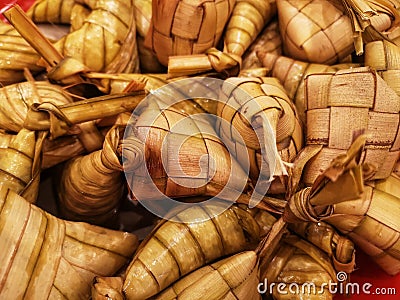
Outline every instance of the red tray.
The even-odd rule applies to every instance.
[[[357,250],[356,254],[356,270],[351,274],[350,281],[353,284],[357,284],[360,288],[360,294],[353,294],[349,296],[335,296],[335,300],[350,300],[348,299],[361,300],[365,299],[372,300],[376,299],[379,300],[385,299],[391,300],[400,299],[400,274],[396,276],[389,276],[384,272],[373,262],[369,258],[369,257],[360,250]],[[0,0],[0,9],[1,9],[10,4],[17,3],[26,11],[34,1],[32,0],[24,0],[14,1]],[[363,285],[371,294],[362,293],[362,289]],[[398,295],[393,295],[394,291]],[[385,291],[385,295],[381,294]],[[390,292],[392,295],[389,295]]]

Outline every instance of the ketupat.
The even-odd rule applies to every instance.
[[[62,216],[70,220],[77,221],[83,221],[97,225],[102,225],[115,224],[120,201],[123,195],[125,186],[122,175],[123,168],[118,150],[122,128],[115,126],[108,131],[102,149],[69,160],[63,168],[58,188],[59,209]]]
[[[281,37],[279,31],[278,23],[277,19],[273,19],[263,30],[243,55],[242,66],[242,70],[246,70],[246,69],[262,67],[262,64],[260,60],[257,56],[257,51],[264,51],[272,54],[281,55],[282,51],[281,43],[282,45]]]
[[[256,38],[264,27],[276,14],[276,4],[275,0],[236,0],[236,2],[229,20],[226,26],[226,29],[224,35],[224,52],[242,57],[245,52]]]
[[[400,47],[389,41],[383,40],[385,41],[376,41],[365,44],[365,55],[364,62],[366,66],[369,66],[376,70],[377,72],[394,91],[400,96],[400,84],[399,80],[400,72],[400,66],[399,62],[400,52]]]
[[[277,177],[281,177],[271,184],[270,193],[284,193],[285,180],[283,177],[289,175],[285,163],[290,163],[303,146],[302,128],[294,106],[283,87],[276,78],[237,78],[231,77],[226,80],[221,89],[221,95],[217,113],[220,118],[217,124],[217,129],[221,138],[240,163],[246,163],[248,156],[250,167],[249,174],[254,183],[259,182],[259,192],[264,194],[268,191],[263,186]],[[234,130],[240,133],[238,137]],[[221,119],[227,121],[221,123]],[[278,183],[281,179],[283,184]]]
[[[137,92],[101,96],[73,102],[62,105],[50,102],[40,103],[30,106],[29,110],[24,120],[24,127],[31,130],[39,130],[50,131],[50,137],[55,138],[70,133],[74,126],[99,119],[118,115],[120,113],[133,111],[145,96],[142,90]]]
[[[0,128],[14,132],[19,132],[23,125],[30,107],[35,104],[45,103],[53,103],[57,105],[67,104],[73,102],[72,97],[65,92],[60,86],[44,81],[39,81],[31,82],[26,82],[18,83],[7,86],[0,89]]]
[[[288,224],[288,228],[326,253],[332,261],[333,266],[337,272],[343,272],[350,273],[354,271],[355,265],[355,250],[354,243],[349,239],[339,234],[333,226],[325,222],[305,222],[301,223],[294,223]]]
[[[128,261],[138,245],[137,237],[129,233],[109,230],[84,223],[76,223],[61,220],[47,213],[35,206],[5,187],[0,187],[1,227],[0,243],[2,244],[2,249],[0,277],[0,296],[5,299],[22,299],[28,296],[32,299],[42,299],[63,297],[69,299],[88,299],[90,294],[92,281],[95,276],[111,276],[116,272]]]
[[[71,15],[75,5],[78,5],[75,0],[37,0],[32,3],[26,14],[36,23],[42,23],[65,24],[69,24],[71,19]]]
[[[134,0],[135,10],[135,15],[137,34],[137,38],[138,50],[140,65],[140,69],[142,73],[159,73],[165,71],[165,66],[161,65],[154,53],[144,45],[144,41],[147,34],[149,32],[152,15],[152,0]]]
[[[29,203],[35,203],[38,195],[41,167],[41,155],[43,142],[47,133],[30,131],[23,128],[11,140],[8,146],[0,149],[0,185],[11,190],[25,198]]]
[[[222,256],[237,253],[251,247],[251,243],[257,243],[259,239],[259,226],[252,216],[245,210],[235,205],[220,213],[225,204],[214,202],[204,204],[200,206],[191,206],[177,213],[169,220],[162,221],[146,241],[142,243],[126,271],[123,289],[127,299],[144,299],[156,294],[184,275]]]
[[[37,74],[46,69],[44,67],[39,65],[40,57],[35,51],[16,31],[13,27],[8,24],[0,24],[0,83],[2,86],[9,85],[14,83],[21,82],[25,80],[24,70],[25,68],[29,69],[32,74]]]
[[[257,287],[259,280],[258,258],[256,251],[248,251],[239,253],[206,266],[199,269],[182,278],[171,286],[153,298],[159,300],[188,299],[211,299],[215,300],[222,299],[261,299],[261,295],[257,291]]]
[[[61,54],[66,57],[71,57],[81,62],[92,71],[114,73],[139,71],[139,64],[137,52],[134,4],[133,0],[115,0],[97,1],[83,0],[77,2],[84,5],[90,9],[90,13],[83,21],[82,26],[58,40],[54,45]],[[30,14],[34,20],[51,22],[52,19],[61,23],[71,23],[70,19],[74,6],[74,1],[68,5],[68,2],[59,1],[57,6],[45,0],[39,2],[31,8]]]
[[[305,85],[307,108],[307,133],[305,150],[309,146],[322,146],[322,150],[307,163],[303,173],[304,184],[311,185],[323,169],[327,168],[331,160],[348,149],[352,142],[354,132],[364,131],[367,136],[366,150],[363,154],[363,161],[376,167],[375,179],[383,179],[389,177],[393,170],[400,151],[400,135],[398,131],[400,108],[399,97],[373,69],[366,67],[338,71],[334,74],[330,73],[312,74],[306,78]]]
[[[181,101],[173,105],[168,100],[177,100],[180,90],[169,84],[167,92],[162,89],[147,98],[148,103],[135,112],[134,123],[127,127],[122,145],[123,149],[124,168],[132,199],[155,201],[165,197],[180,198],[194,196],[216,196],[223,199],[247,204],[253,200],[252,196],[259,196],[257,206],[274,211],[282,211],[285,201],[266,197],[254,191],[249,183],[248,175],[231,155],[214,130],[212,120],[212,115],[208,114],[199,106],[190,101]]]
[[[308,187],[292,195],[284,212],[284,219],[290,222],[312,221],[316,222],[323,220],[331,224],[351,239],[389,274],[394,275],[400,272],[399,242],[400,230],[398,215],[400,211],[399,196],[393,192],[392,186],[397,186],[400,182],[395,176],[391,180],[395,182],[386,185],[379,182],[374,189],[374,183],[364,183],[364,180],[370,179],[374,176],[375,168],[367,164],[362,164],[361,160],[366,137],[361,135],[353,143],[347,152],[334,159],[330,165],[315,181],[312,187]]]
[[[323,0],[303,1],[277,0],[277,4],[280,28],[284,47],[284,52],[293,58],[316,63],[331,64],[336,63],[356,50],[357,54],[363,54],[363,42],[385,39],[380,32],[397,27],[399,20],[399,13],[389,1],[369,1],[357,0],[327,1]],[[375,19],[383,18],[384,22]]]
[[[257,56],[263,66],[270,70],[269,75],[278,79],[285,89],[289,97],[295,104],[299,118],[304,126],[306,125],[306,108],[305,89],[304,85],[305,79],[308,75],[318,73],[334,72],[345,69],[358,67],[362,66],[360,64],[350,63],[346,63],[335,65],[331,65],[312,63],[293,59],[289,57],[279,55],[267,52],[263,49],[261,49],[257,52]]]
[[[152,2],[153,8],[153,13],[150,28],[145,40],[145,46],[153,50],[161,64],[167,66],[169,57],[173,55],[186,55],[204,53],[209,49],[216,46],[222,35],[225,26],[232,12],[236,0],[202,0],[194,2],[189,2],[178,0],[162,0]]]
[[[328,283],[337,283],[336,272],[328,255],[312,244],[294,235],[284,237],[280,246],[276,253],[270,262],[267,270],[261,272],[260,281],[263,285],[259,288],[261,293],[267,295],[271,295],[273,299],[282,300],[295,299],[324,300],[333,299],[331,292],[328,287]]]
[[[211,46],[199,53],[205,53],[196,55],[180,55],[170,56],[168,62],[168,74],[171,78],[180,76],[198,74],[212,70],[227,76],[237,76],[241,68],[242,57],[251,44],[256,38],[263,28],[272,18],[276,12],[276,4],[274,0],[239,0],[234,3],[233,10],[225,30],[223,38],[224,44],[223,52],[218,49],[217,45]]]

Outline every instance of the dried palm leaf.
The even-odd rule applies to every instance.
[[[312,187],[304,189],[292,196],[284,214],[285,219],[291,222],[324,220],[332,225],[351,239],[366,253],[372,257],[386,272],[393,275],[400,272],[400,261],[399,248],[400,227],[398,215],[400,211],[400,200],[398,193],[399,177],[393,177],[390,184],[378,183],[375,188],[370,184],[364,184],[364,181],[373,177],[374,168],[367,164],[362,165],[363,148],[367,139],[364,135],[355,140],[347,152],[335,158],[327,169],[317,178]]]
[[[120,128],[117,126],[110,129],[105,138],[103,149],[73,159],[68,162],[63,169],[58,190],[58,195],[60,212],[64,218],[75,221],[83,221],[98,225],[102,225],[114,222],[124,190],[124,183],[121,172],[123,169],[118,152],[118,147],[120,139]]]
[[[218,104],[218,116],[222,119],[218,120],[217,129],[221,138],[240,163],[246,163],[248,158],[250,162],[250,177],[254,183],[258,180],[267,183],[276,177],[286,176],[288,173],[284,162],[290,163],[294,158],[303,145],[302,129],[294,107],[283,88],[276,78],[228,78],[222,87],[221,100]],[[286,189],[277,181],[271,186],[270,193],[284,193]],[[235,131],[240,135],[238,137]]]
[[[28,81],[7,86],[0,89],[0,127],[3,129],[14,132],[19,132],[23,125],[30,107],[35,104],[44,103],[53,103],[57,105],[61,105],[73,102],[73,99],[60,87],[44,81],[30,82]]]
[[[376,41],[366,44],[365,49],[365,65],[374,68],[377,72],[396,93],[400,96],[400,83],[399,79],[400,73],[400,47],[391,42],[385,40],[383,41]]]
[[[327,223],[323,222],[305,222],[301,223],[292,223],[287,227],[323,251],[329,256],[336,271],[350,273],[354,271],[355,263],[355,250],[353,242],[347,238],[339,234],[334,227]]]
[[[237,56],[242,57],[245,52],[254,41],[264,27],[272,18],[276,13],[276,4],[275,0],[236,0],[231,16],[227,24],[225,33],[224,34],[224,52],[237,55]]]
[[[396,0],[342,0],[343,5],[346,13],[349,16],[354,34],[353,34],[355,50],[358,55],[363,54],[363,43],[370,42],[370,41],[387,39],[380,32],[390,32],[399,27],[400,21],[400,14],[398,10],[400,7],[400,3]]]
[[[251,215],[245,210],[237,206],[232,206],[222,213],[218,214],[223,204],[217,202],[211,203],[206,203],[200,206],[191,206],[175,214],[170,220],[161,222],[150,236],[141,245],[127,269],[123,289],[127,299],[143,299],[153,296],[184,275],[216,259],[226,255],[237,253],[249,248],[251,243],[259,241],[259,226]]]
[[[41,168],[46,169],[50,168],[58,164],[83,154],[86,152],[84,147],[76,135],[70,136],[65,136],[54,139],[53,140],[47,139],[44,142],[42,152],[43,150],[43,155]]]
[[[39,189],[39,181],[41,168],[41,154],[43,141],[46,136],[46,133],[38,133],[24,129],[21,129],[19,133],[12,138],[8,146],[4,148],[0,148],[0,185],[6,187],[25,198],[28,201],[32,203],[36,202]]]
[[[35,51],[18,33],[13,27],[7,24],[1,24],[0,29],[0,84],[4,86],[15,83],[20,82],[25,80],[24,69],[29,69],[32,74],[37,74],[40,72],[45,70],[45,68],[39,65],[40,56]]]
[[[173,85],[169,85],[167,90],[158,91],[147,98],[147,106],[141,107],[141,111],[135,111],[137,118],[133,124],[126,129],[123,144],[123,158],[126,165],[125,170],[128,183],[133,199],[146,200],[156,200],[166,196],[177,198],[196,196],[217,196],[224,199],[248,204],[255,196],[260,196],[258,206],[275,211],[280,211],[285,204],[285,201],[261,196],[254,192],[249,183],[248,176],[218,137],[212,125],[211,116],[193,102],[183,101],[177,106],[171,106],[169,100],[176,100],[179,90],[174,89]]]
[[[185,1],[175,0],[152,1],[152,16],[150,28],[145,41],[145,45],[153,50],[161,64],[167,67],[169,56],[176,55],[186,55],[202,53],[211,48],[216,46],[220,39],[226,24],[230,16],[234,6],[235,0],[222,0],[218,1],[214,0],[210,1],[206,0],[202,0],[191,3]]]
[[[211,70],[231,76],[237,76],[241,67],[242,57],[250,45],[256,38],[266,24],[276,14],[276,4],[274,0],[238,0],[235,4],[224,35],[224,49],[222,52],[213,47],[209,47],[204,51],[205,55],[199,55],[189,56],[183,53],[179,56],[171,56],[168,63],[168,73],[171,78],[179,76],[190,75],[206,72]]]
[[[55,103],[46,102],[39,104],[32,105],[29,110],[24,121],[24,127],[33,130],[50,130],[51,137],[55,138],[70,132],[74,125],[86,122],[117,115],[123,112],[132,111],[144,97],[144,91],[132,93],[102,96],[63,105],[59,105]]]
[[[75,2],[72,7],[70,21],[70,33],[79,29],[84,25],[85,21],[89,16],[91,12],[91,10],[88,6],[83,3],[82,4],[78,3]]]
[[[75,0],[36,0],[27,11],[27,15],[36,23],[42,23],[65,24],[69,24],[70,22],[72,10],[73,10],[76,4]]]
[[[293,58],[305,61],[327,64],[331,64],[336,62],[347,56],[356,49],[357,54],[362,54],[363,50],[363,37],[368,41],[375,39],[385,39],[379,32],[387,30],[394,26],[397,26],[399,14],[394,8],[390,1],[353,1],[349,0],[337,1],[314,0],[305,2],[301,1],[277,0],[277,5],[279,18],[280,30],[282,37],[285,53]],[[389,19],[389,22],[372,21],[373,18],[382,18],[385,20]],[[371,21],[376,26],[383,26],[381,27],[371,27]]]
[[[290,99],[294,102],[300,119],[305,126],[306,122],[306,110],[305,95],[304,82],[306,77],[311,74],[317,73],[334,72],[345,69],[350,68],[360,67],[360,64],[351,63],[347,63],[330,66],[322,64],[310,63],[293,59],[288,57],[278,55],[261,50],[256,53],[263,66],[270,70],[270,75],[277,78],[284,87],[287,92]]]
[[[253,68],[262,67],[262,64],[260,60],[257,56],[257,51],[264,51],[272,54],[281,55],[282,51],[281,46],[282,42],[281,37],[279,32],[278,21],[274,20],[268,25],[263,30],[256,39],[250,46],[248,50],[244,53],[243,57],[242,66],[242,70],[250,69]]]
[[[138,55],[139,53],[140,68],[142,73],[159,73],[165,71],[165,67],[160,64],[157,58],[151,50],[145,47],[144,42],[146,36],[149,31],[152,15],[152,0],[134,0],[135,10],[135,16],[137,31]]]
[[[134,0],[109,0],[107,1],[81,1],[93,10],[85,21],[82,27],[68,35],[56,43],[55,47],[65,56],[76,58],[93,71],[102,71],[112,73],[138,72],[138,63],[136,39],[136,30],[134,14]]]
[[[251,69],[245,69],[241,70],[238,76],[239,77],[253,78],[256,77],[266,77],[268,73],[268,69],[266,68],[253,68]]]
[[[108,300],[110,299],[115,300],[124,300],[123,291],[122,292],[123,281],[121,277],[95,277],[92,287],[91,292],[91,300]]]
[[[264,290],[260,290],[265,294],[270,295],[275,299],[333,299],[333,296],[328,288],[327,282],[337,283],[336,272],[328,255],[317,247],[293,235],[283,238],[280,247],[270,262],[266,270],[261,272],[261,282],[264,282]],[[276,288],[281,285],[279,289]]]
[[[0,199],[2,231],[0,237],[2,248],[0,278],[0,296],[4,299],[22,299],[28,297],[32,299],[54,299],[58,298],[71,299],[89,299],[92,281],[95,276],[112,276],[126,263],[136,249],[138,242],[137,237],[129,233],[109,230],[84,223],[76,223],[61,220],[32,205],[12,191],[0,186]]]
[[[110,74],[104,73],[90,72],[83,75],[86,78],[95,84],[100,90],[106,94],[116,94],[125,92],[131,89],[134,84],[134,90],[144,90],[149,93],[169,83],[166,74],[148,74],[130,73]]]
[[[323,149],[304,167],[303,180],[307,185],[311,185],[319,174],[330,165],[331,160],[348,149],[353,141],[353,131],[365,131],[367,137],[366,150],[363,154],[364,162],[374,165],[377,170],[373,179],[383,179],[389,177],[399,156],[400,136],[398,131],[400,106],[399,97],[374,70],[365,67],[339,71],[334,74],[325,73],[309,75],[306,79],[305,84],[307,107],[307,145],[320,145]]]
[[[259,282],[258,257],[255,251],[246,251],[218,261],[214,263],[201,268],[184,277],[162,292],[153,299],[163,300],[184,299],[211,299],[215,300],[231,298],[236,299],[261,299],[261,295],[257,291],[257,286]]]
[[[90,153],[86,147],[86,144],[82,142],[82,140],[79,135],[69,135],[67,136],[63,136],[53,139],[46,139],[43,144],[42,151],[42,161],[41,168],[45,169],[49,168],[85,153]],[[100,133],[102,137],[103,137],[101,141],[103,145],[104,137],[109,129],[110,124],[109,126],[103,128],[99,128]]]
[[[59,40],[54,45],[57,50],[65,57],[72,57],[86,66],[93,71],[114,73],[137,72],[139,69],[136,40],[136,32],[134,6],[134,0],[115,0],[98,1],[82,0],[77,2],[85,5],[90,8],[91,12],[85,19],[82,26],[76,25],[77,29]],[[71,3],[65,11],[62,5],[58,7],[48,1],[44,1],[41,6],[45,8],[51,6],[54,10],[53,17],[57,20],[65,13],[65,18],[70,20],[72,9],[75,6]],[[37,15],[44,15],[48,18],[43,12]]]

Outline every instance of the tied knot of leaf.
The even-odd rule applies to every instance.
[[[122,155],[124,170],[126,172],[135,172],[138,168],[144,164],[145,146],[143,142],[137,138],[133,136],[129,136],[123,140],[121,144],[123,148]]]
[[[49,79],[56,82],[60,82],[66,84],[74,83],[75,78],[77,77],[73,77],[78,75],[86,73],[90,71],[90,69],[78,60],[71,57],[66,57],[60,61],[57,65],[49,70],[47,75]]]
[[[225,73],[229,76],[236,76],[239,74],[241,63],[241,58],[235,54],[231,54],[220,51],[215,48],[211,48],[206,51],[206,55],[207,55],[211,65],[213,69],[220,73]]]

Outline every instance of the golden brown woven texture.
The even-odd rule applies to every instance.
[[[60,105],[73,102],[72,98],[60,87],[46,82],[35,81],[37,82],[23,82],[7,86],[0,89],[0,127],[3,129],[14,132],[18,132],[22,128],[29,109],[34,104],[45,103],[53,103],[57,105]]]
[[[134,4],[133,0],[122,0],[88,1],[83,0],[77,2],[85,5],[90,8],[91,12],[85,19],[81,27],[70,33],[54,44],[57,49],[64,57],[73,57],[91,69],[89,70],[113,73],[128,72],[138,72],[139,64],[137,55],[136,34],[136,30],[134,14]],[[65,7],[62,0],[59,3],[61,7],[47,1],[44,1],[31,9],[31,14],[35,13],[37,20],[46,21],[54,19],[63,23],[71,23],[71,20],[67,20],[71,15],[73,4]]]
[[[365,49],[365,65],[374,68],[377,72],[396,93],[400,96],[400,48],[395,44],[385,40],[383,41],[376,41],[366,44]]]
[[[210,48],[205,51],[205,54],[172,56],[169,60],[168,65],[168,74],[170,78],[186,75],[193,75],[211,71],[215,71],[229,77],[232,76],[238,76],[241,66],[243,55],[250,45],[256,38],[266,24],[276,13],[276,4],[274,0],[270,1],[264,0],[240,0],[235,3],[232,14],[223,37],[224,43],[223,52],[215,47]]]
[[[42,132],[38,133],[24,129],[21,129],[18,134],[12,137],[8,146],[4,148],[0,148],[0,179],[1,185],[24,197],[28,202],[35,203],[38,195],[41,166],[41,154],[43,141],[46,135]]]
[[[280,29],[284,47],[284,52],[291,57],[301,60],[310,62],[331,64],[340,60],[353,52],[355,43],[359,53],[362,54],[362,38],[357,35],[358,40],[353,43],[353,31],[352,22],[345,12],[350,12],[357,11],[352,16],[357,24],[357,16],[360,14],[367,16],[366,23],[370,24],[369,20],[375,13],[368,9],[369,14],[361,12],[353,8],[355,4],[349,2],[363,2],[363,8],[370,9],[369,5],[379,1],[342,1],[350,4],[348,11],[343,7],[341,1],[335,1],[315,0],[309,1],[277,0]],[[381,14],[372,18],[383,18],[386,20],[388,14],[391,18],[393,11],[387,11],[385,6],[374,6]],[[380,32],[388,29],[395,24],[385,22],[375,21],[374,26],[383,26],[375,28]],[[365,28],[354,28],[354,32],[362,34]]]
[[[138,51],[140,64],[140,69],[142,73],[161,73],[165,71],[165,67],[160,64],[157,58],[151,50],[145,47],[144,42],[146,36],[149,30],[152,16],[152,0],[134,0],[135,10],[135,15],[137,34]]]
[[[270,76],[277,78],[284,87],[287,92],[289,97],[295,104],[299,118],[304,126],[306,123],[306,107],[305,98],[304,81],[307,76],[311,74],[317,73],[334,72],[349,68],[359,67],[361,64],[349,63],[345,63],[331,66],[323,64],[310,63],[293,59],[289,57],[281,56],[261,50],[256,53],[263,66],[270,70]]]
[[[349,239],[339,234],[334,227],[327,223],[323,222],[305,222],[301,223],[294,223],[288,224],[288,228],[308,241],[326,253],[332,261],[333,266],[337,272],[342,272],[350,273],[354,271],[355,267],[355,252],[354,243]]]
[[[223,84],[220,97],[222,101],[218,103],[218,115],[224,122],[218,121],[217,129],[221,138],[240,163],[246,162],[246,157],[249,157],[250,169],[250,177],[255,183],[260,175],[259,180],[269,180],[274,176],[284,176],[288,174],[284,162],[291,162],[303,145],[302,129],[294,107],[280,83],[274,78],[263,77],[265,78],[229,78]],[[277,179],[274,185],[270,188],[270,192],[277,193],[284,193],[284,185]],[[276,166],[267,165],[272,162],[276,162]],[[262,158],[261,150],[266,154]],[[235,130],[239,133],[239,137],[235,134]],[[274,156],[277,156],[275,161]]]
[[[353,33],[349,19],[344,13],[338,1],[315,0],[311,1],[301,1],[277,0],[277,4],[279,20],[280,30],[282,37],[284,52],[291,57],[301,60],[310,62],[331,64],[346,56],[353,51]]]
[[[400,19],[400,15],[398,10],[400,7],[400,3],[396,0],[387,0],[383,1],[379,0],[342,0],[343,5],[346,13],[349,17],[351,22],[354,34],[353,34],[355,50],[356,54],[359,55],[363,53],[363,44],[369,42],[377,40],[383,40],[387,38],[382,33],[388,34],[399,27]]]
[[[71,14],[76,4],[76,0],[36,0],[30,7],[27,12],[28,16],[36,23],[42,23],[65,24],[69,24],[70,22]]]
[[[218,99],[220,85],[218,80],[214,81],[211,85],[208,77],[196,77],[196,80],[186,85],[182,84],[178,86],[174,85],[167,86],[167,84],[187,78],[188,77],[167,78],[168,74],[108,74],[92,72],[83,75],[97,86],[102,92],[109,94],[117,94],[132,90],[143,90],[147,93],[151,93],[159,88],[158,93],[163,95],[162,100],[165,102],[171,101],[173,102],[177,99],[174,97],[183,97],[186,99],[192,98],[188,95],[193,95],[194,91],[202,91],[202,98],[195,98],[184,102],[185,105],[178,107],[187,113],[199,113],[198,109],[211,114],[215,115],[217,102],[212,99]]]
[[[280,55],[282,52],[281,46],[282,42],[280,34],[277,20],[273,20],[264,29],[250,46],[243,56],[242,65],[242,70],[254,68],[262,67],[262,64],[260,60],[257,56],[257,51],[264,51],[273,54]]]
[[[63,105],[59,105],[48,102],[31,106],[24,121],[24,127],[33,130],[39,130],[50,131],[50,137],[55,138],[70,133],[78,126],[94,120],[115,116],[121,113],[129,111],[133,111],[144,97],[144,91],[103,96],[77,101]]]
[[[400,104],[399,98],[396,94],[376,72],[367,67],[339,71],[334,74],[325,73],[309,75],[306,79],[305,86],[307,106],[307,145],[323,145],[322,149],[307,165],[303,174],[303,180],[307,185],[311,185],[320,173],[329,166],[331,160],[348,149],[353,141],[353,133],[365,131],[367,137],[366,150],[363,154],[363,161],[375,166],[377,170],[373,178],[380,179],[389,177],[399,156],[400,136],[398,131]]]
[[[224,52],[242,57],[244,53],[253,42],[266,24],[276,13],[276,4],[275,0],[236,0],[231,16],[227,24],[225,33],[224,34]]]
[[[400,244],[400,226],[398,216],[400,212],[399,188],[400,182],[398,176],[392,176],[384,181],[372,182],[365,185],[363,179],[370,179],[375,169],[367,164],[361,165],[361,161],[366,137],[361,136],[354,141],[348,152],[335,158],[331,164],[315,182],[312,187],[301,190],[290,199],[284,214],[285,219],[291,222],[324,220],[332,225],[352,239],[363,251],[369,255],[389,274],[394,275],[400,272],[400,256],[398,251]]]
[[[269,267],[266,271],[261,273],[260,282],[264,283],[264,280],[267,279],[267,285],[261,287],[266,289],[265,292],[268,293],[272,285],[272,296],[276,299],[308,299],[312,300],[323,299],[331,299],[333,298],[326,284],[330,282],[334,283],[337,282],[335,270],[330,259],[327,254],[312,244],[292,234],[284,239],[269,265]],[[302,292],[302,286],[304,283],[309,285],[310,291],[308,294],[307,286]],[[289,288],[291,283],[295,283],[298,288],[298,292],[292,285],[292,289]],[[277,287],[280,283],[284,283],[280,293]],[[313,283],[315,289],[309,284]]]
[[[226,255],[237,253],[249,248],[251,243],[259,242],[259,226],[251,215],[247,211],[233,205],[223,213],[216,216],[216,211],[221,208],[219,203],[212,203],[205,203],[201,206],[191,206],[176,214],[171,220],[161,222],[151,235],[141,245],[127,269],[123,289],[128,300],[144,299],[156,294],[184,275],[216,259]],[[194,216],[201,221],[193,222]]]
[[[137,237],[129,233],[109,230],[84,223],[77,223],[64,221],[53,216],[28,202],[10,190],[0,186],[0,200],[2,227],[0,242],[2,246],[2,254],[0,258],[0,295],[2,299],[23,299],[28,297],[32,299],[89,299],[92,281],[95,276],[111,276],[125,264],[136,249],[138,242]]]
[[[183,55],[203,53],[207,50],[216,46],[220,39],[225,26],[230,16],[234,6],[235,0],[198,0],[193,2],[177,0],[162,0],[158,1],[153,1],[153,14],[150,29],[146,37],[145,45],[153,50],[159,60],[164,66],[168,66],[168,57],[174,55]]]
[[[86,150],[83,144],[77,135],[71,135],[69,136],[65,136],[50,140],[51,139],[45,139],[43,142],[41,156],[41,170],[50,168],[69,159],[82,154],[85,153]],[[16,136],[16,134],[6,133],[0,130],[0,149],[8,148],[11,142]],[[23,197],[26,199],[29,197],[25,196]],[[25,148],[28,146],[24,145],[23,147]]]
[[[164,196],[177,198],[195,196],[217,196],[226,200],[235,201],[248,204],[253,190],[249,182],[248,176],[241,167],[235,158],[231,156],[228,150],[216,133],[210,120],[210,116],[198,105],[193,105],[193,101],[182,101],[180,107],[168,107],[167,97],[174,99],[178,96],[178,91],[170,89],[169,93],[153,94],[148,106],[141,111],[133,127],[126,131],[123,146],[127,150],[123,153],[126,165],[125,172],[133,198],[137,199],[136,194],[149,200],[160,200],[160,191]],[[286,201],[259,196],[266,201],[258,204],[262,208],[280,212]],[[192,115],[198,113],[197,117]]]
[[[33,75],[45,69],[43,67],[38,65],[40,57],[18,33],[14,29],[12,26],[5,24],[0,24],[0,85],[8,85],[14,83],[20,82],[25,80],[24,72],[24,68],[28,68]]]
[[[118,148],[120,137],[120,130],[117,126],[110,129],[105,138],[103,149],[69,160],[63,168],[60,182],[58,190],[58,196],[61,215],[68,220],[88,222],[97,225],[104,225],[111,224],[116,221],[117,212],[124,190],[124,184],[121,173],[123,169],[122,165],[119,160]]]
[[[231,297],[235,299],[261,299],[261,295],[257,291],[257,286],[259,282],[258,259],[255,251],[245,251],[221,260],[217,262],[198,269],[181,279],[170,287],[154,298],[159,300],[176,299],[225,299]]]

